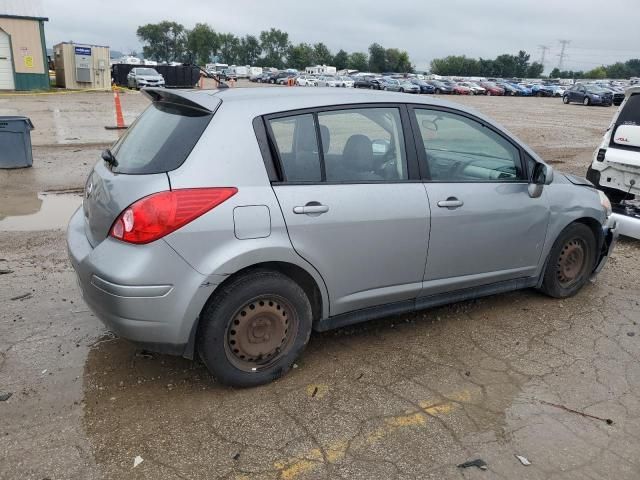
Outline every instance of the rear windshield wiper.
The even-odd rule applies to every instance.
[[[114,167],[114,168],[118,166],[118,162],[116,158],[109,148],[108,150],[108,148],[103,151],[101,155],[102,159],[106,162],[112,167]]]

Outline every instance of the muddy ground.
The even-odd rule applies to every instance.
[[[312,336],[309,347],[291,374],[273,384],[249,390],[233,390],[214,383],[200,363],[161,355],[147,355],[123,340],[112,338],[82,302],[66,254],[62,224],[80,198],[77,194],[101,149],[116,139],[117,133],[103,128],[115,122],[111,93],[0,96],[0,114],[23,114],[33,119],[34,168],[0,172],[0,270],[11,271],[0,276],[0,395],[13,394],[0,403],[0,479],[212,479],[404,478],[597,479],[636,479],[640,477],[640,241],[622,240],[601,276],[573,298],[558,302],[529,290],[462,303]],[[613,109],[563,105],[560,99],[455,97],[498,120],[559,169],[584,175],[592,153],[613,114]],[[148,102],[141,94],[130,92],[121,97],[127,123],[131,122]],[[457,464],[478,458],[487,462],[488,470],[456,468]],[[524,467],[515,455],[525,456],[532,464]],[[144,461],[134,468],[136,455]]]

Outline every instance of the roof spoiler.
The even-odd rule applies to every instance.
[[[159,102],[163,101],[188,107],[213,113],[213,111],[204,106],[189,99],[183,96],[165,88],[144,88],[140,91],[153,102]]]

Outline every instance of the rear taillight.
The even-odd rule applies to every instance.
[[[142,198],[125,209],[115,221],[110,230],[110,236],[128,243],[145,244],[154,241],[178,229],[224,202],[237,192],[237,187],[221,187],[219,188],[204,188],[182,189],[161,192]]]

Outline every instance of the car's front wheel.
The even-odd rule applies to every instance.
[[[585,96],[583,100],[583,105],[588,106],[589,106],[591,102],[589,98],[590,97]]]
[[[569,101],[569,97],[566,95],[562,97],[563,102],[564,104],[568,104],[570,103]]]
[[[265,270],[258,270],[232,280],[214,295],[203,311],[198,334],[198,352],[209,371],[223,384],[239,387],[249,387],[271,382],[286,373],[308,343],[312,325],[312,312],[309,300],[303,289],[290,278],[278,272]]]
[[[563,230],[552,247],[544,274],[541,290],[548,295],[557,298],[565,298],[576,294],[588,281],[594,267],[596,258],[596,240],[590,228],[583,223],[573,223]]]

